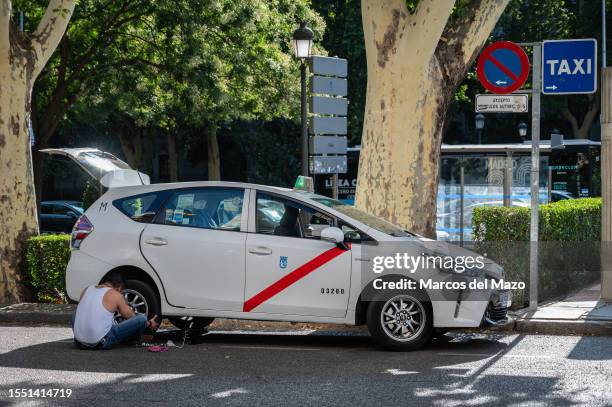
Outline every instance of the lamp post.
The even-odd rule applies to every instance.
[[[308,126],[307,122],[308,118],[307,93],[306,85],[307,75],[307,61],[310,56],[311,49],[314,33],[310,28],[306,26],[306,22],[301,22],[300,27],[294,31],[293,36],[296,57],[301,61],[301,131],[302,153],[302,162],[301,169],[302,175],[308,175]]]
[[[528,125],[524,122],[520,122],[518,125],[518,132],[520,137],[523,143],[526,139]]]
[[[479,113],[475,115],[475,127],[477,132],[478,140],[478,144],[482,144],[482,131],[484,127],[485,123],[485,117],[483,114]]]

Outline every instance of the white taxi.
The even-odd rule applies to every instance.
[[[204,328],[215,318],[228,318],[357,325],[366,323],[374,339],[384,347],[397,350],[415,349],[426,343],[437,330],[504,323],[509,302],[499,291],[490,289],[484,301],[462,302],[461,297],[438,302],[426,288],[416,295],[408,290],[371,298],[364,297],[364,289],[378,276],[362,273],[364,262],[372,262],[362,254],[364,244],[376,245],[380,242],[425,239],[338,201],[307,191],[235,182],[193,182],[149,184],[149,178],[110,154],[93,149],[49,149],[47,153],[69,157],[108,189],[77,221],[72,232],[71,257],[65,274],[68,297],[76,301],[84,287],[98,283],[110,272],[119,271],[126,280],[125,297],[136,312],[163,315],[179,328],[186,328],[186,316],[192,317],[196,328]],[[503,279],[501,268],[490,262],[484,271],[487,279]],[[419,274],[407,273],[405,277],[415,279]]]

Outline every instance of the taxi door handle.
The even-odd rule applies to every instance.
[[[272,253],[272,249],[268,248],[269,247],[258,246],[254,248],[250,248],[248,251],[249,253],[257,255],[271,255]]]
[[[163,246],[168,244],[167,240],[158,237],[154,237],[154,238],[145,241],[146,245],[147,244],[155,246]]]

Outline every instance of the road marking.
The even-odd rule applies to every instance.
[[[210,395],[210,397],[217,398],[226,398],[234,394],[244,394],[249,393],[249,391],[242,388],[238,388],[236,389],[232,389],[225,391],[214,393]]]
[[[387,373],[393,375],[404,375],[413,374],[417,374],[420,372],[412,371],[403,371],[399,369],[388,369],[383,373]]]
[[[319,351],[322,349],[315,348],[293,347],[285,347],[263,346],[254,346],[232,345],[223,345],[220,347],[224,348],[247,349],[253,349],[278,350],[282,350],[305,351]]]

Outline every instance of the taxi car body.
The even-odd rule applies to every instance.
[[[364,255],[363,245],[390,241],[427,240],[340,202],[309,192],[276,187],[234,182],[192,182],[148,184],[148,177],[119,163],[116,169],[109,165],[99,179],[108,189],[79,219],[73,228],[71,243],[72,251],[66,274],[67,295],[75,301],[86,286],[98,283],[108,272],[119,271],[127,281],[124,296],[137,312],[162,315],[181,328],[187,328],[186,316],[198,327],[204,327],[215,318],[228,318],[357,325],[366,323],[377,342],[390,349],[415,349],[427,342],[436,329],[480,326],[484,323],[503,323],[510,300],[495,290],[488,291],[486,300],[465,302],[455,298],[443,301],[433,301],[425,289],[420,297],[406,291],[379,298],[365,298],[363,289],[371,283],[369,274],[363,274],[363,263],[372,261]],[[486,278],[501,279],[503,275],[500,267],[491,262],[484,271]],[[77,157],[84,152],[61,148],[51,153]]]

